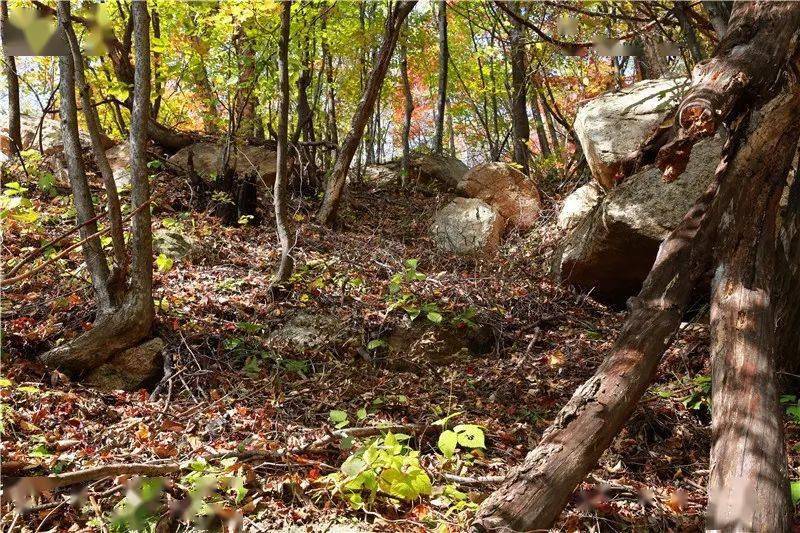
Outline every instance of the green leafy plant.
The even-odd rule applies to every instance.
[[[692,379],[693,387],[691,393],[680,400],[687,408],[692,410],[711,409],[711,380],[710,376],[699,375]]]
[[[791,420],[796,423],[800,423],[800,402],[795,395],[782,395],[780,399],[780,403],[785,406],[785,411]]]
[[[394,434],[390,432],[385,435],[371,440],[348,457],[341,466],[340,471],[329,475],[325,479],[334,486],[333,495],[341,495],[354,509],[370,508],[380,494],[392,500],[411,501],[423,495],[431,495],[432,485],[430,478],[422,468],[419,461],[419,452],[409,447],[406,443],[412,437],[402,434]]]
[[[174,264],[174,260],[161,252],[157,257],[155,262],[159,272],[165,273],[171,270]]]
[[[33,224],[38,221],[39,215],[35,210],[31,201],[24,195],[30,190],[17,182],[6,183],[0,196],[0,220],[5,218],[14,220],[23,224]]]
[[[341,410],[333,410],[329,412],[329,419],[334,426],[338,429],[343,428],[350,424],[348,416],[346,412]]]
[[[452,430],[444,430],[440,435],[437,444],[438,447],[446,459],[452,458],[458,448],[468,449],[485,448],[485,437],[483,429],[479,426],[472,424],[460,424],[455,426]]]
[[[158,520],[159,516],[158,509],[164,484],[162,478],[142,478],[134,482],[133,486],[129,487],[125,497],[117,505],[112,517],[110,530],[115,532],[136,531],[152,531]]]

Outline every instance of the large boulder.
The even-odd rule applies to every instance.
[[[593,181],[578,188],[566,197],[558,216],[557,221],[557,226],[563,230],[571,230],[593,210],[602,199],[604,193],[601,187],[597,183]]]
[[[445,191],[454,190],[462,178],[467,172],[468,168],[463,162],[456,158],[448,155],[422,152],[413,152],[409,158],[409,177],[411,181],[427,185],[433,185]]]
[[[231,161],[234,171],[240,174],[256,173],[268,186],[274,183],[277,166],[277,153],[269,147],[263,146],[235,146]],[[223,153],[222,145],[209,142],[199,142],[183,148],[169,158],[170,162],[188,170],[188,162],[189,154],[192,153],[192,161],[194,170],[202,177],[209,178],[217,174]]]
[[[637,294],[654,261],[660,243],[677,225],[710,183],[721,156],[723,140],[719,137],[702,140],[693,148],[686,170],[673,182],[664,184],[660,169],[650,167],[635,174],[607,193],[599,203],[581,219],[555,252],[553,270],[557,278],[582,290],[591,291],[592,296],[601,301],[614,304],[623,304],[628,297]]]
[[[511,165],[506,163],[491,162],[477,165],[471,169],[462,177],[457,186],[458,191],[468,197],[480,199],[492,206],[507,220],[509,224],[522,230],[530,229],[538,218],[541,208],[541,198],[536,184],[522,173]]]
[[[457,197],[437,212],[430,230],[434,243],[442,250],[462,255],[481,254],[489,255],[498,249],[501,236],[505,228],[506,221],[496,210],[482,200],[475,198],[463,198]]]
[[[364,180],[373,187],[379,189],[388,189],[398,185],[401,181],[400,170],[400,166],[399,162],[394,161],[386,163],[367,165],[364,169]]]
[[[162,367],[162,352],[165,345],[162,339],[157,337],[134,347],[126,350],[116,355],[110,360],[91,372],[85,381],[88,385],[105,390],[125,390],[129,391],[136,390],[144,383],[154,377]]]
[[[163,254],[172,259],[180,259],[190,254],[195,247],[195,239],[189,236],[175,228],[160,228],[153,231],[153,245],[154,251],[158,254]]]
[[[606,93],[589,101],[578,110],[574,123],[574,128],[592,174],[599,184],[606,189],[611,189],[622,176],[623,166],[664,120],[669,112],[679,101],[689,81],[685,78],[643,80],[619,91]]]

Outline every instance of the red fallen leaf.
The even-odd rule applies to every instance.
[[[216,389],[212,389],[210,392],[210,397],[211,395],[212,400],[217,401],[221,398],[221,396],[220,392]]]
[[[415,517],[419,519],[423,519],[429,514],[430,510],[429,506],[422,504],[418,504],[410,511],[410,515]]]
[[[316,480],[320,477],[321,473],[319,469],[315,467],[310,470],[308,474],[308,479],[312,481]]]
[[[670,495],[670,497],[666,503],[667,506],[676,513],[680,513],[684,508],[688,502],[686,492],[682,489],[678,489]]]
[[[171,420],[164,420],[161,427],[162,431],[166,431],[183,432],[185,428],[182,424],[176,422]]]
[[[68,301],[70,305],[70,308],[80,305],[83,301],[81,297],[76,293],[73,293],[73,294],[69,296]]]

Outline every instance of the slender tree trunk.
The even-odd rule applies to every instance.
[[[405,104],[404,111],[404,119],[402,135],[401,183],[403,187],[407,186],[409,174],[410,132],[411,128],[411,123],[414,107],[413,97],[408,72],[407,49],[407,35],[403,35],[402,41],[400,44],[400,70],[403,88]]]
[[[448,29],[447,31],[447,4],[446,0],[440,0],[438,3],[439,57],[438,96],[435,128],[434,149],[435,153],[441,153],[443,149],[444,125],[444,117],[446,109],[449,62]]]
[[[547,127],[548,132],[550,137],[551,149],[557,152],[560,150],[560,145],[556,128],[555,123],[551,111],[549,107],[544,100],[544,96],[540,96],[542,100],[543,108],[543,113]]]
[[[290,254],[291,248],[291,224],[288,214],[287,197],[288,165],[287,157],[288,147],[289,82],[288,61],[288,52],[290,35],[291,15],[291,1],[286,0],[282,1],[281,21],[281,35],[279,45],[279,76],[280,98],[278,124],[277,169],[274,187],[274,205],[278,238],[281,249],[281,259],[273,281],[279,284],[288,281],[293,269],[293,260]]]
[[[722,255],[713,284],[711,314],[711,349],[713,401],[711,466],[708,489],[709,494],[708,529],[726,531],[758,531],[781,532],[790,530],[791,499],[789,494],[788,471],[784,446],[782,411],[778,400],[775,322],[773,286],[777,211],[785,177],[796,149],[798,131],[794,128],[784,133],[768,164],[742,184],[747,201],[734,205],[725,220],[730,223],[719,231],[724,237],[719,247]],[[800,120],[800,92],[790,99],[787,112]]]
[[[103,147],[101,127],[97,111],[92,102],[91,88],[86,80],[84,63],[79,44],[68,15],[63,22],[66,36],[71,50],[75,71],[75,77],[92,146],[96,162],[103,178],[106,191],[110,223],[112,227],[111,233],[114,262],[114,268],[109,280],[112,299],[115,305],[124,288],[124,282],[126,275],[128,257],[125,247],[120,202],[116,185],[113,177],[113,173]],[[68,6],[62,9],[69,10]]]
[[[349,168],[362,136],[367,122],[378,96],[404,21],[416,4],[416,0],[396,2],[387,19],[385,36],[372,71],[368,79],[364,93],[351,122],[351,130],[343,143],[327,185],[324,199],[317,218],[320,223],[331,224],[335,220],[342,193],[344,189]]]
[[[513,146],[514,162],[520,166],[522,171],[525,175],[529,175],[529,152],[528,143],[530,135],[526,101],[527,87],[526,54],[524,45],[525,33],[523,25],[515,19],[511,19],[512,29],[510,33],[512,93],[511,111],[514,142]],[[519,4],[511,7],[519,13],[520,9]]]
[[[59,58],[61,104],[60,111],[62,136],[64,147],[64,155],[73,194],[78,224],[83,224],[87,221],[95,218],[95,212],[82,158],[78,129],[77,106],[75,98],[75,67],[72,55],[68,54]],[[109,313],[114,307],[114,298],[109,288],[109,269],[99,236],[90,237],[98,232],[96,221],[81,227],[80,233],[81,239],[87,239],[83,246],[83,251],[96,296],[99,315]],[[70,15],[70,4],[61,0],[58,4],[58,15],[60,28],[63,32]]]
[[[322,18],[323,32],[322,48],[323,56],[323,68],[325,68],[327,109],[326,118],[326,127],[328,140],[332,145],[339,146],[336,112],[335,91],[334,80],[333,59],[331,54],[326,30],[327,20],[327,11]],[[330,170],[330,151],[325,151],[325,170]]]
[[[531,91],[530,106],[535,123],[535,129],[540,148],[540,152],[544,157],[549,157],[551,153],[545,130],[542,114],[539,108],[538,95],[538,91],[535,89]]]
[[[9,54],[5,54],[5,73],[8,93],[7,98],[8,127],[9,137],[12,143],[12,149],[18,152],[22,150],[21,131],[21,120],[20,97],[19,81],[17,75],[15,58]],[[4,42],[6,42],[6,34],[8,22],[8,5],[7,1],[0,1],[0,33]]]

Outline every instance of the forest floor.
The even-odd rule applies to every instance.
[[[160,173],[154,189],[154,226],[180,231],[194,241],[191,253],[156,271],[157,334],[165,341],[175,372],[159,398],[151,401],[150,391],[104,392],[86,388],[34,361],[36,356],[59,340],[79,334],[93,319],[91,294],[78,252],[3,294],[2,463],[6,489],[16,477],[52,474],[112,463],[178,462],[189,467],[165,481],[160,499],[174,511],[186,507],[186,493],[200,491],[196,474],[229,481],[234,490],[205,491],[210,506],[201,511],[222,518],[242,516],[245,529],[259,531],[296,530],[463,530],[479,502],[498,485],[493,478],[519,463],[578,385],[591,375],[618,333],[624,314],[550,283],[544,272],[553,237],[548,225],[528,236],[511,235],[495,258],[461,259],[437,251],[426,234],[431,215],[448,196],[416,191],[373,191],[367,186],[354,186],[338,232],[310,223],[312,211],[297,207],[293,214],[300,235],[293,253],[298,269],[288,290],[272,293],[268,284],[278,256],[271,217],[259,226],[221,227],[214,217],[186,208],[187,189],[172,176]],[[556,526],[563,531],[694,530],[702,529],[710,436],[707,329],[702,322],[685,325],[662,363],[659,378],[590,477],[577,490]],[[432,495],[404,501],[381,494],[356,510],[329,476],[373,436],[340,439],[334,428],[378,427],[382,424],[405,425],[411,437],[402,452],[419,451],[419,464],[433,483]],[[8,490],[3,490],[3,527],[14,521],[32,530],[126,529],[148,516],[135,514],[148,506],[114,490],[121,478],[91,482],[75,500],[66,500],[69,488],[38,495],[34,511],[14,519]],[[445,365],[414,351],[388,351],[381,341],[409,322],[415,308],[424,310],[416,320],[441,328],[490,327],[494,341],[484,355],[449,358]],[[36,231],[10,223],[4,229],[4,256],[9,258],[70,226],[69,196],[35,195],[34,206],[45,215]],[[335,332],[311,349],[274,349],[269,335],[298,312],[335,318]],[[485,434],[485,448],[458,447],[446,460],[437,444],[442,429],[455,424],[478,425]],[[786,422],[791,467],[800,465],[798,425]],[[163,532],[173,516],[163,504],[149,510]],[[411,295],[398,305],[397,294]]]

